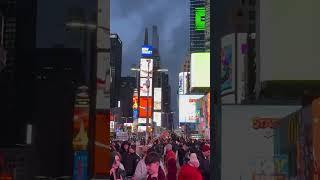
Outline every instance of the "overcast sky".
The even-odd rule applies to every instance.
[[[151,42],[152,29],[152,25],[158,26],[161,62],[162,66],[169,69],[169,74],[170,84],[172,89],[171,93],[172,97],[171,100],[173,110],[177,110],[177,98],[176,94],[178,85],[178,74],[181,69],[181,63],[183,62],[189,46],[189,8],[188,1],[184,0],[152,0],[154,1],[146,0],[111,0],[111,32],[119,35],[123,43],[122,75],[125,76],[130,74],[130,66],[133,64],[138,64],[140,56],[141,48],[144,38],[144,31],[147,26],[149,29],[149,42]]]
[[[120,37],[123,43],[122,75],[126,76],[130,74],[129,69],[132,64],[138,64],[142,45],[144,38],[144,31],[147,26],[149,29],[149,39],[151,43],[152,24],[158,26],[161,62],[162,66],[169,69],[169,77],[172,90],[171,95],[172,106],[173,110],[177,110],[177,96],[176,96],[178,81],[178,74],[181,69],[181,64],[186,55],[189,44],[189,0],[110,0],[111,10],[111,15],[110,24],[112,33],[117,33]],[[95,12],[96,5],[89,0],[59,0],[51,1],[47,0],[45,1],[38,1],[38,13],[37,24],[38,22],[37,43],[37,47],[51,47],[55,44],[63,44],[64,40],[64,23],[66,14],[68,7],[82,7],[90,14]]]

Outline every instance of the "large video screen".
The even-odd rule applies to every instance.
[[[206,13],[205,11],[205,7],[199,7],[195,8],[195,30],[197,31],[201,31],[205,30],[205,17]]]
[[[205,95],[179,95],[179,123],[196,123],[198,117],[196,115],[196,101]]]
[[[161,102],[162,98],[162,88],[154,88],[154,110],[160,111],[161,110],[161,106],[162,100]]]
[[[161,112],[154,112],[153,115],[153,119],[156,124],[156,126],[160,127],[161,125],[162,127],[161,116]]]
[[[210,53],[206,53],[192,53],[191,56],[191,88],[209,88],[210,86]]]
[[[149,79],[149,87],[148,89],[147,83],[148,85],[147,81],[148,79],[146,78],[140,78],[140,97],[148,96],[151,97],[152,95],[152,78]],[[148,92],[149,90],[149,94]]]
[[[152,97],[146,98],[148,97],[140,97],[139,115],[140,118],[146,118],[147,116],[147,103],[149,107],[148,110],[148,115],[150,119],[152,117],[152,113],[153,109],[152,108],[153,104]]]
[[[142,58],[140,61],[140,76],[141,78],[145,78],[148,77],[148,71],[149,73],[149,77],[152,77],[153,73],[153,59],[146,59]]]

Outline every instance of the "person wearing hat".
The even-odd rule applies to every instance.
[[[201,152],[198,154],[198,158],[199,160],[200,166],[199,168],[203,176],[204,180],[210,180],[210,160],[209,162],[210,156],[210,146],[207,144],[203,144],[201,148]]]
[[[188,163],[183,165],[180,170],[178,176],[178,180],[204,180],[201,178],[203,178],[201,173],[199,169],[198,170],[199,165],[199,161],[197,157],[196,153],[191,153],[189,157],[189,159]]]

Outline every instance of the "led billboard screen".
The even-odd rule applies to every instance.
[[[140,78],[140,97],[147,96],[151,97],[152,95],[152,79],[149,79],[149,89],[148,86],[148,81],[147,83],[148,79],[146,78]],[[148,92],[149,90],[149,94]]]
[[[179,94],[186,94],[187,92],[187,82],[188,84],[187,80],[188,81],[187,77],[188,79],[188,74],[191,74],[188,72],[180,72],[179,75]]]
[[[151,118],[152,116],[152,106],[153,100],[152,102],[152,97],[146,98],[148,97],[140,97],[139,115],[140,118],[146,118],[147,116],[147,103],[149,107],[148,110],[148,117]]]
[[[195,30],[197,31],[201,31],[205,30],[205,13],[206,15],[205,8],[203,7],[196,7],[194,13],[195,11]]]
[[[74,109],[73,128],[73,133],[74,131],[73,138],[73,149],[76,150],[87,150],[88,146],[89,139],[88,136],[89,116],[89,107],[75,107]]]
[[[235,71],[235,34],[229,34],[231,35],[224,36],[221,41],[221,93],[224,94],[235,92],[234,91],[236,81],[235,80],[236,76]]]
[[[156,124],[156,126],[160,126],[159,127],[162,125],[161,118],[161,112],[154,112],[153,115],[153,119]]]
[[[109,152],[107,148],[108,147],[110,130],[109,132],[109,129],[110,125],[109,120],[109,113],[97,113],[96,116],[95,138],[94,159],[94,173],[97,174],[106,174],[109,167],[107,169],[106,166],[110,160],[109,157]]]
[[[191,56],[191,89],[196,88],[209,88],[210,86],[210,53],[192,53]]]
[[[83,179],[87,179],[88,177],[88,151],[77,151],[75,152],[74,153],[73,173],[73,179],[78,180]]]
[[[196,123],[196,122],[198,119],[198,117],[196,117],[196,101],[202,97],[204,96],[202,95],[179,95],[179,123]]]
[[[152,57],[153,53],[153,47],[151,46],[144,45],[143,47],[142,45],[141,52],[142,57]]]
[[[161,110],[162,96],[162,88],[154,88],[154,110]]]
[[[138,124],[146,124],[146,118],[138,118]],[[150,122],[150,119],[149,120]]]
[[[153,73],[152,74],[153,70],[153,59],[146,59],[142,58],[140,61],[140,76],[141,78],[145,78],[148,77],[148,73],[149,73],[149,77],[152,77]]]
[[[138,126],[138,132],[146,132],[146,126]]]
[[[223,105],[221,109],[222,114],[221,118],[222,126],[222,146],[222,166],[227,168],[222,168],[222,179],[236,179],[241,176],[245,179],[252,179],[252,174],[257,172],[256,167],[263,165],[259,169],[258,173],[263,173],[278,174],[274,168],[270,168],[268,164],[262,165],[267,161],[272,160],[275,154],[275,149],[277,149],[277,142],[281,138],[274,137],[275,134],[281,134],[271,128],[261,129],[254,129],[253,122],[256,118],[265,119],[274,119],[284,118],[300,109],[300,106],[266,105]],[[235,139],[238,142],[250,141],[251,146],[240,146],[236,143],[234,143]],[[228,149],[236,149],[238,153],[234,153]],[[285,131],[285,138],[287,139],[289,133]],[[238,155],[240,154],[245,154],[246,159]],[[240,173],[239,169],[244,169]]]

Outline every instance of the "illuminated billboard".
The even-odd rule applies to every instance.
[[[153,115],[153,120],[156,124],[156,126],[160,127],[162,125],[161,118],[161,112],[154,112]]]
[[[146,124],[146,118],[138,118],[138,124]],[[150,119],[149,120],[150,122]]]
[[[73,128],[73,133],[74,131],[73,138],[73,150],[87,150],[88,148],[88,144],[89,140],[88,136],[89,116],[89,107],[77,107],[77,105],[74,109]]]
[[[140,118],[146,118],[147,116],[147,103],[149,107],[148,110],[148,117],[151,118],[152,116],[152,106],[153,100],[152,102],[152,97],[146,98],[148,97],[140,97],[139,115]]]
[[[138,126],[138,132],[146,132],[146,126]]]
[[[78,180],[83,179],[87,179],[88,175],[88,151],[75,151],[74,154],[73,172],[73,179]]]
[[[205,8],[203,7],[196,7],[194,13],[195,11],[195,30],[197,31],[201,31],[205,30],[205,14],[206,16]]]
[[[188,81],[187,77],[188,79],[188,74],[190,74],[190,72],[180,72],[179,75],[179,94],[186,94],[187,92],[187,82],[188,84],[187,80]]]
[[[161,110],[162,98],[162,88],[154,88],[154,110]]]
[[[196,116],[196,101],[202,97],[204,96],[202,95],[179,95],[179,123],[196,123],[199,117]]]
[[[235,68],[234,65],[234,48],[233,50],[234,44],[234,34],[233,34],[223,38],[221,44],[222,45],[221,52],[221,92],[222,94],[229,93],[233,91],[234,91],[234,84],[233,86],[235,76],[234,72],[233,72]]]
[[[153,73],[153,59],[146,59],[142,58],[140,61],[140,77],[143,78],[144,78],[148,77],[148,73],[149,73],[149,77],[151,77],[152,77]]]
[[[198,88],[209,88],[210,86],[210,53],[206,53],[208,52],[204,53],[192,53],[191,56],[191,89]]]
[[[148,80],[147,78],[140,78],[140,97],[147,96],[151,97],[152,95],[152,79],[149,79],[149,83],[149,87],[148,89],[148,84],[147,80]],[[149,94],[148,92],[149,90]]]
[[[109,118],[110,120],[109,113],[98,113],[96,115],[95,132],[95,136],[94,157],[94,173],[97,174],[106,174],[107,170],[106,166],[110,160],[109,157],[108,145],[109,141],[110,127]]]
[[[133,120],[136,120],[138,117],[138,96],[133,96],[133,107],[132,105],[133,113]]]
[[[143,47],[142,45],[141,52],[142,57],[152,57],[153,53],[153,47],[152,46],[144,45]]]

